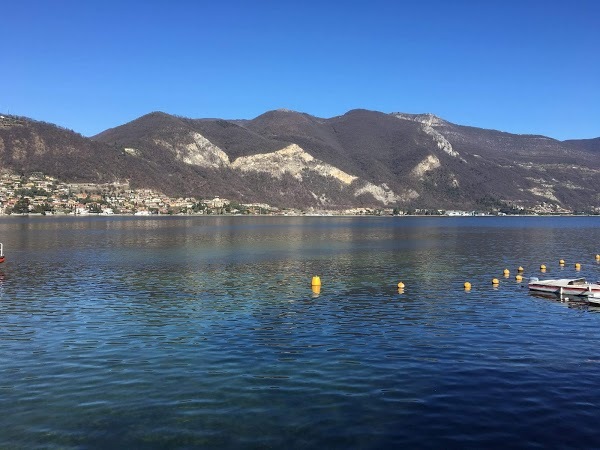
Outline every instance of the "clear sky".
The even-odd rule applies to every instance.
[[[542,134],[560,139],[600,137],[600,1],[463,0],[269,1],[171,1],[0,0],[0,111],[58,124],[89,136],[157,110],[188,117],[252,118],[270,109],[287,108],[329,118],[355,108],[414,113],[431,112],[451,122],[518,133]]]

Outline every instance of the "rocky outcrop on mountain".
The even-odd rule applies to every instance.
[[[445,125],[447,123],[433,114],[415,114],[393,113],[391,114],[398,118],[405,120],[411,120],[422,124],[422,129],[426,134],[430,135],[439,148],[454,157],[458,157],[459,153],[453,149],[451,143],[440,133],[434,127]]]
[[[191,119],[154,112],[89,139],[52,125],[21,118],[6,118],[0,125],[0,161],[3,167],[19,172],[38,171],[69,181],[127,181],[134,187],[152,188],[173,196],[224,197],[242,202],[268,203],[275,206],[328,208],[377,207],[483,209],[502,204],[526,206],[550,202],[564,208],[584,210],[600,206],[600,176],[599,139],[560,142],[543,136],[518,135],[457,125],[430,114],[385,113],[356,109],[340,116],[326,119],[288,110],[269,111],[251,120]]]
[[[317,160],[297,145],[292,144],[276,152],[239,157],[232,163],[232,167],[243,172],[263,172],[279,179],[286,173],[302,182],[302,173],[308,171],[313,171],[322,176],[328,176],[334,178],[347,185],[351,184],[357,177],[348,174],[340,170],[335,167]]]

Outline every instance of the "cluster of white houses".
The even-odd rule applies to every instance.
[[[193,197],[181,198],[172,198],[149,189],[131,189],[127,183],[90,184],[86,183],[65,183],[40,173],[23,176],[4,171],[0,176],[0,214],[61,214],[84,215],[95,214],[110,215],[117,214],[140,215],[167,214],[259,214],[282,215],[403,215],[407,214],[459,216],[485,215],[489,213],[455,210],[403,210],[396,208],[354,208],[334,211],[330,211],[308,208],[304,210],[292,209],[280,209],[263,203],[249,204],[239,204],[223,198],[199,199]],[[568,214],[572,212],[554,205],[543,203],[529,212],[535,214]]]
[[[52,177],[39,173],[35,173],[29,176],[22,176],[4,172],[0,177],[0,214],[59,214],[82,215],[96,214],[107,215],[119,214],[138,215],[169,214],[270,214],[285,215],[318,214],[381,215],[404,214],[404,212],[392,209],[355,208],[339,211],[280,209],[263,203],[247,204],[240,204],[218,197],[210,199],[184,198],[172,198],[149,189],[132,189],[125,183],[94,184],[84,183],[64,183]],[[460,211],[461,215],[468,215]]]
[[[130,189],[128,185],[123,183],[98,184],[78,183],[62,183],[52,177],[37,173],[27,177],[7,173],[0,175],[0,214],[101,214],[105,215],[120,214],[148,215],[153,214],[206,213],[222,213],[230,204],[229,200],[218,198],[207,200],[199,200],[195,198],[171,198],[149,189]]]

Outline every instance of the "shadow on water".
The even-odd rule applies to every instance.
[[[549,300],[563,305],[570,308],[588,309],[593,312],[596,308],[596,307],[588,302],[585,298],[581,297],[564,295],[563,296],[556,294],[550,293],[534,292],[530,292],[530,296],[535,298]]]

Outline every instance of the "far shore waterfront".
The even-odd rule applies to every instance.
[[[126,183],[109,183],[103,184],[81,183],[65,183],[41,173],[36,173],[26,176],[3,172],[0,177],[0,216],[7,215],[109,216],[116,215],[127,216],[220,215],[299,216],[467,216],[532,216],[549,215],[554,216],[593,215],[600,214],[599,208],[592,208],[588,211],[574,211],[565,209],[555,203],[544,202],[532,207],[526,207],[502,201],[477,209],[419,208],[396,205],[341,208],[313,207],[296,208],[277,207],[264,203],[244,203],[219,197],[202,198],[190,197],[170,197],[150,189],[133,189]]]
[[[139,219],[150,218],[154,219],[159,218],[172,218],[209,217],[215,218],[224,217],[252,217],[256,218],[279,217],[317,217],[322,218],[331,217],[342,218],[346,217],[351,218],[363,217],[368,218],[438,218],[442,219],[449,218],[496,218],[500,217],[513,218],[552,218],[593,217],[600,217],[600,214],[494,214],[490,213],[486,214],[473,214],[469,213],[461,214],[386,214],[374,213],[352,214],[333,212],[324,212],[322,213],[265,213],[243,214],[239,213],[233,214],[229,213],[217,214],[188,213],[168,214],[128,214],[114,213],[110,214],[94,213],[79,214],[67,213],[50,213],[0,214],[0,218],[66,218],[76,219],[87,218],[134,218]]]

